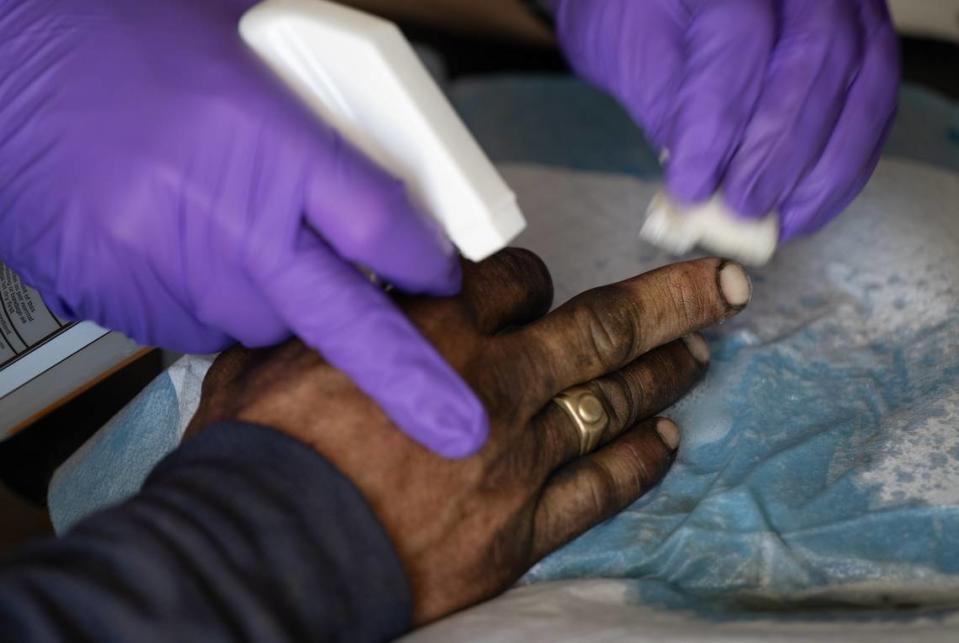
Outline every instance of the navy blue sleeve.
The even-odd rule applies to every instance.
[[[411,599],[407,581],[388,537],[356,488],[328,462],[307,447],[270,429],[237,423],[212,426],[159,464],[136,498],[83,521],[64,537],[31,546],[0,568],[0,639],[14,641],[262,641],[376,641],[397,637],[410,627]]]

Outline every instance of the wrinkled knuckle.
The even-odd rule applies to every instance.
[[[587,349],[605,364],[624,362],[632,352],[641,334],[637,326],[632,307],[624,304],[615,294],[614,285],[587,293],[581,297],[574,309],[575,324],[587,342]],[[616,299],[615,305],[610,304]]]
[[[705,316],[705,305],[703,293],[698,289],[686,287],[680,290],[678,294],[679,312],[685,328],[691,329],[699,326]]]
[[[657,480],[656,469],[648,464],[658,456],[643,449],[633,443],[624,444],[621,453],[622,457],[621,461],[622,466],[628,469],[629,477],[632,481],[635,493],[641,493],[647,490],[655,484]]]
[[[709,307],[707,301],[709,291],[701,280],[697,279],[697,275],[689,271],[684,271],[668,283],[669,295],[673,303],[673,312],[683,328],[692,329],[701,325],[706,318]]]
[[[602,384],[593,384],[595,394],[603,401],[610,420],[610,426],[614,428],[626,426],[631,420],[638,395],[635,384],[620,371],[616,371],[605,378]]]
[[[585,335],[589,343],[589,350],[595,355],[601,358],[604,363],[611,363],[620,362],[625,354],[624,348],[627,344],[623,332],[614,316],[590,308],[584,310],[581,314],[581,322],[586,331]]]
[[[587,460],[582,464],[590,473],[585,477],[588,488],[588,494],[594,515],[607,516],[615,507],[618,487],[614,473],[607,466],[596,460]]]

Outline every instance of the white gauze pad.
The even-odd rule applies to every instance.
[[[771,214],[762,219],[748,220],[737,217],[724,203],[720,194],[715,195],[707,202],[693,206],[682,206],[661,191],[655,195],[648,208],[646,220],[640,232],[641,238],[672,253],[683,254],[691,250],[697,245],[711,252],[754,266],[766,264],[772,257],[777,247],[779,236],[778,215]]]

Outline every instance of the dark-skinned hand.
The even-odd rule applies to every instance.
[[[492,425],[489,440],[481,452],[464,460],[448,460],[431,453],[400,432],[380,409],[343,374],[298,341],[265,350],[232,349],[220,356],[205,379],[202,402],[187,434],[218,421],[235,419],[271,427],[306,443],[352,480],[376,513],[395,546],[412,586],[415,624],[426,623],[503,592],[535,562],[599,522],[619,512],[659,482],[672,462],[680,439],[678,426],[655,416],[681,398],[701,377],[709,361],[708,347],[695,332],[737,314],[748,302],[751,284],[741,266],[714,258],[676,264],[612,285],[585,292],[549,314],[553,289],[546,266],[529,251],[508,249],[479,264],[465,263],[462,294],[452,298],[397,297],[400,307],[483,400]],[[573,385],[586,385],[601,401],[611,419],[595,452],[579,454],[579,435],[569,415],[551,399]]]

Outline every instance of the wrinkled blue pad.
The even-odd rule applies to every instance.
[[[120,502],[134,495],[157,463],[179,445],[182,436],[198,405],[203,379],[214,356],[190,355],[182,358],[158,376],[135,398],[57,469],[49,485],[47,501],[52,524],[57,533],[62,533],[78,521],[94,512]]]
[[[639,130],[613,99],[567,75],[504,75],[460,81],[451,86],[450,94],[455,106],[490,156],[497,162],[526,162],[602,172],[622,172],[642,177],[659,176],[658,154],[649,147]],[[888,156],[900,156],[946,167],[959,168],[959,105],[935,93],[916,86],[905,85],[900,92],[900,112],[884,152]]]
[[[55,473],[49,487],[47,500],[52,524],[57,533],[62,533],[75,523],[94,512],[125,500],[137,492],[156,464],[179,444],[181,436],[177,428],[179,417],[178,393],[169,374],[164,371],[64,463]]]
[[[714,361],[705,381],[670,414],[685,431],[678,461],[663,483],[632,507],[536,565],[525,582],[592,577],[637,578],[635,600],[731,616],[782,609],[812,609],[825,603],[878,606],[912,604],[935,607],[959,602],[959,258],[959,174],[903,161],[884,161],[862,198],[819,236],[784,247],[771,265],[753,272],[755,296],[747,313],[709,333]],[[517,189],[531,225],[519,242],[539,253],[553,272],[558,301],[589,287],[622,279],[670,261],[669,257],[635,239],[641,212],[656,186],[632,178],[531,167],[509,168],[506,179]],[[590,235],[582,234],[582,217],[590,217]]]

